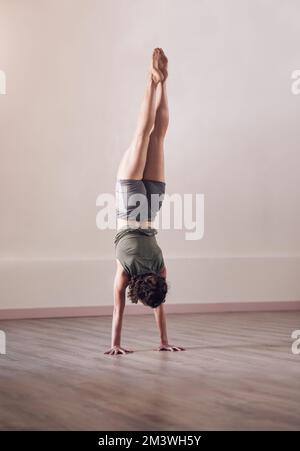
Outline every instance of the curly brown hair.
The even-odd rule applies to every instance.
[[[154,308],[158,307],[161,303],[165,302],[166,295],[168,290],[168,286],[165,278],[157,273],[147,273],[133,276],[132,276],[129,282],[128,287],[128,296],[132,303],[136,303],[140,300],[143,304]]]

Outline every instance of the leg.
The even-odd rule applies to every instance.
[[[152,56],[152,60],[149,74],[147,78],[147,84],[139,115],[137,126],[131,143],[129,147],[126,151],[122,159],[118,170],[117,177],[119,179],[142,179],[145,166],[150,136],[154,126],[156,111],[156,100],[157,86],[163,79],[162,73],[160,71],[158,65],[160,51],[159,49],[155,49]]]
[[[164,81],[159,85],[157,94],[158,104],[156,112],[154,127],[150,136],[145,167],[142,179],[160,181],[165,181],[164,166],[164,140],[167,130],[169,122],[169,113],[166,83],[167,75],[167,58],[166,61],[162,70],[164,77]],[[164,53],[162,58],[166,58]]]

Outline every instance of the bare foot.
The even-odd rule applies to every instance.
[[[150,68],[150,73],[151,77],[155,84],[159,84],[158,83],[163,81],[164,79],[163,73],[161,71],[159,67],[159,62],[161,54],[160,50],[159,48],[155,48],[153,52],[152,57]]]
[[[167,79],[168,75],[168,59],[165,54],[162,48],[160,48],[159,68],[159,69],[162,73],[164,78],[164,82]]]

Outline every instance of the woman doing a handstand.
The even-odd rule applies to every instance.
[[[153,52],[144,95],[135,132],[131,144],[123,156],[118,169],[116,187],[117,211],[117,233],[115,237],[115,241],[117,268],[114,283],[114,306],[112,326],[112,339],[111,348],[105,354],[112,355],[125,354],[133,351],[121,347],[121,336],[122,322],[126,296],[126,290],[128,286],[128,296],[133,303],[141,302],[145,305],[153,308],[160,335],[159,351],[180,351],[185,349],[178,346],[170,345],[167,337],[166,318],[163,304],[167,295],[166,269],[162,252],[156,241],[157,230],[151,225],[160,208],[165,191],[164,158],[164,139],[168,128],[169,116],[166,83],[168,75],[168,60],[161,48],[156,48]]]

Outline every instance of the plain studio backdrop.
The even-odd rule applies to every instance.
[[[202,240],[186,241],[184,230],[161,230],[158,237],[169,269],[170,291],[168,303],[190,303],[291,301],[300,299],[300,231],[299,130],[300,97],[291,93],[291,73],[300,67],[300,2],[296,0],[80,0],[0,0],[0,69],[6,73],[6,95],[0,95],[0,194],[1,210],[0,233],[0,272],[1,292],[0,309],[112,305],[112,285],[115,267],[113,240],[115,230],[100,231],[96,226],[97,198],[100,193],[113,193],[118,162],[132,137],[143,93],[152,49],[157,46],[164,49],[169,59],[169,91],[170,123],[165,145],[167,193],[203,193],[205,197],[205,231]]]

